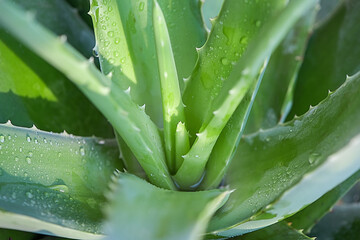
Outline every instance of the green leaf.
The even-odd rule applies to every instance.
[[[204,20],[206,26],[208,30],[211,30],[212,26],[211,21],[217,17],[221,9],[224,0],[205,0],[202,7],[202,13]]]
[[[303,16],[290,31],[285,38],[272,55],[266,68],[265,73],[247,123],[245,130],[246,134],[255,132],[262,128],[264,129],[276,126],[280,122],[284,122],[285,119],[292,106],[294,86],[298,71],[302,62],[303,57],[308,37],[309,32],[314,22],[316,10],[314,9]]]
[[[108,137],[113,136],[112,129],[106,120],[90,102],[85,98],[81,92],[60,73],[25,47],[12,37],[0,26],[0,103],[0,122],[4,123],[10,120],[17,126],[31,127],[34,123],[38,128],[49,131],[60,132],[64,130],[74,134],[87,136],[94,135]],[[63,22],[72,21],[74,25],[79,27],[78,32],[83,32],[84,38],[78,45],[84,42],[91,42],[91,33],[89,29],[81,28],[83,23],[70,11],[63,16],[56,11],[56,8],[52,8],[45,14],[37,15],[37,19],[47,23],[52,29],[57,28],[56,22]],[[62,33],[68,35],[70,40],[75,38],[80,35],[75,33],[75,29],[69,29],[63,26]],[[21,1],[24,5],[33,10],[32,1]],[[69,8],[66,4],[55,1],[60,8],[60,10]],[[54,1],[46,2],[39,6],[48,7],[55,5]]]
[[[69,43],[73,46],[86,57],[92,57],[92,50],[95,44],[95,40],[93,32],[79,16],[75,10],[65,1],[61,0],[54,0],[50,1],[36,0],[29,1],[25,0],[10,0],[13,2],[22,7],[25,11],[30,11],[35,13],[35,17],[37,21],[38,21],[47,28],[52,30],[55,34],[60,35],[66,35]]]
[[[335,206],[332,211],[327,215],[316,225],[311,233],[311,235],[317,236],[319,240],[324,239],[334,240],[353,239],[357,239],[360,233],[360,203],[354,203],[350,204]]]
[[[212,114],[212,106],[214,100],[221,90],[223,83],[235,69],[240,66],[233,67],[233,64],[238,61],[245,51],[255,35],[260,31],[262,25],[269,20],[272,15],[277,12],[285,6],[286,1],[282,0],[272,0],[269,5],[252,1],[238,0],[226,0],[218,17],[213,22],[213,28],[206,43],[199,51],[199,58],[188,82],[183,96],[186,107],[185,111],[188,123],[187,127],[193,140],[193,142],[208,113]],[[241,76],[237,75],[236,80]]]
[[[126,80],[123,76],[121,81],[123,85],[130,84],[132,96],[137,103],[141,105],[146,104],[146,111],[154,122],[161,127],[162,125],[162,110],[157,106],[161,106],[160,83],[156,51],[154,31],[152,22],[153,0],[144,0],[146,1],[114,0],[107,1],[99,0],[92,1],[92,8],[91,12],[95,23],[95,30],[97,33],[97,41],[99,45],[99,53],[107,60],[102,64],[109,66],[103,70],[114,68],[114,78],[121,69],[125,72]],[[171,2],[163,0],[159,2],[167,23],[179,79],[181,86],[183,77],[188,77],[195,63],[197,57],[195,47],[200,46],[205,40],[205,31],[202,24],[198,0],[171,1]],[[178,18],[183,19],[182,24],[178,24]],[[105,20],[108,16],[111,20]]]
[[[7,240],[11,239],[15,240],[19,239],[20,240],[31,240],[34,238],[34,234],[25,232],[18,231],[6,229],[0,229],[0,240]]]
[[[262,28],[262,32],[255,36],[248,49],[240,60],[234,64],[232,72],[214,101],[214,104],[210,104],[211,108],[206,114],[205,121],[203,122],[196,139],[190,150],[184,157],[184,162],[176,174],[175,179],[180,186],[184,188],[188,188],[199,182],[204,172],[204,168],[212,149],[222,130],[250,88],[256,80],[262,66],[268,57],[281,41],[287,32],[305,12],[312,8],[316,2],[311,0],[307,1],[293,1],[271,21]],[[201,96],[200,88],[191,85],[191,88],[197,89],[197,94]],[[201,102],[197,102],[198,106],[204,106]],[[187,121],[193,121],[187,115]]]
[[[44,132],[33,128],[31,129],[17,127],[7,124],[0,126],[0,227],[68,237],[87,239],[93,238],[101,232],[102,214],[100,210],[105,201],[104,193],[111,175],[116,168],[120,168],[116,142],[93,138],[76,137],[65,133],[59,134]]]
[[[218,230],[222,228],[227,228],[226,235],[234,235],[261,228],[260,224],[268,225],[300,210],[317,199],[350,176],[349,172],[340,172],[344,170],[357,171],[357,160],[355,142],[348,143],[360,130],[360,126],[352,123],[360,121],[360,113],[358,109],[360,98],[358,91],[360,84],[360,73],[352,77],[340,88],[334,93],[329,95],[321,104],[311,109],[303,116],[283,125],[245,137],[240,144],[234,160],[229,168],[226,180],[230,187],[236,189],[222,209],[215,215],[210,225],[210,230]],[[250,217],[265,208],[265,213],[258,216],[264,218],[268,214],[268,219],[248,221]],[[329,165],[339,164],[339,157],[343,160],[342,167]],[[311,170],[315,171],[301,180],[304,174]],[[278,200],[281,194],[290,188],[289,192],[283,195],[283,199]],[[274,202],[273,208],[268,209],[264,207]],[[294,192],[302,195],[294,200]],[[290,202],[289,206],[283,202],[289,197]],[[308,179],[314,179],[313,183],[306,185]],[[355,161],[347,165],[345,161]],[[342,148],[346,149],[334,154]],[[325,181],[319,186],[319,181]],[[317,192],[307,192],[315,189]],[[334,172],[336,168],[339,172]]]
[[[304,62],[299,73],[294,96],[294,105],[290,117],[294,116],[294,114],[301,115],[308,109],[309,105],[316,105],[326,97],[328,90],[334,90],[342,84],[345,76],[354,74],[360,70],[360,49],[355,47],[360,44],[358,36],[360,35],[360,26],[359,28],[360,16],[358,13],[360,10],[360,2],[356,0],[346,0],[337,10],[337,12],[315,31],[311,38],[305,55]]]
[[[168,31],[163,13],[157,1],[154,0],[153,9],[153,21],[156,47],[160,78],[161,92],[162,98],[164,133],[164,141],[167,164],[171,172],[176,172],[175,140],[176,130],[178,123],[185,122],[184,106],[182,100],[175,63]]]
[[[239,237],[234,238],[234,240],[288,240],[309,240],[313,239],[306,236],[302,233],[302,232],[295,229],[283,222],[282,222],[275,224],[252,233],[249,233]]]
[[[360,178],[360,171],[358,171],[345,181],[336,187],[316,201],[296,214],[285,220],[293,225],[292,226],[298,229],[303,229],[307,232],[310,232],[311,228],[334,206],[339,199],[343,197],[345,193],[347,193],[350,189]]]
[[[77,85],[80,89],[108,119],[116,130],[121,136],[132,151],[144,169],[150,181],[162,187],[171,189],[175,188],[166,166],[165,159],[160,136],[157,128],[141,108],[132,101],[129,95],[121,90],[117,84],[112,84],[109,79],[100,73],[93,64],[85,59],[69,45],[63,42],[63,38],[58,39],[31,18],[31,15],[25,13],[17,9],[7,1],[1,1],[3,7],[0,10],[0,24],[2,24],[28,46],[38,54],[64,73],[71,80]]]
[[[230,162],[232,159],[240,140],[256,95],[260,84],[262,80],[264,71],[266,67],[266,62],[263,68],[258,79],[248,91],[240,104],[237,108],[233,115],[229,120],[225,127],[221,133],[214,147],[207,163],[204,177],[199,187],[201,189],[208,189],[217,188],[223,179],[224,175],[225,175]]]
[[[207,223],[213,214],[226,200],[231,191],[223,190],[215,190],[199,192],[185,192],[171,191],[158,188],[133,175],[121,173],[119,173],[119,179],[113,183],[115,190],[111,198],[112,202],[108,208],[109,219],[106,225],[106,230],[108,234],[106,239],[111,240],[115,240],[121,238],[129,240],[145,239],[154,240],[176,240],[193,240],[202,239],[202,235],[206,229]]]

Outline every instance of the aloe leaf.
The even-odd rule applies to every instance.
[[[290,31],[285,38],[272,55],[267,66],[261,85],[250,114],[245,130],[246,134],[257,131],[261,128],[265,129],[272,127],[285,120],[292,106],[294,86],[298,71],[301,65],[309,33],[315,20],[315,8],[313,10],[303,16]]]
[[[171,189],[175,188],[166,166],[164,154],[159,133],[157,128],[141,108],[132,101],[129,95],[121,90],[117,84],[111,84],[110,80],[100,73],[93,64],[85,59],[69,45],[63,42],[63,38],[58,39],[36,22],[29,15],[17,9],[7,1],[1,1],[3,7],[0,10],[0,24],[2,24],[20,40],[62,72],[80,88],[80,89],[108,119],[130,148],[144,169],[150,181],[162,187]]]
[[[163,111],[165,151],[168,166],[172,172],[175,172],[175,139],[176,129],[179,122],[185,122],[184,107],[182,102],[180,90],[176,68],[170,40],[164,16],[160,7],[156,0],[154,0],[153,9],[153,21],[157,54],[159,69],[161,90]]]
[[[262,80],[264,71],[266,67],[266,62],[263,68],[258,79],[249,90],[221,133],[213,149],[206,166],[206,172],[202,181],[199,187],[201,189],[210,189],[218,187],[222,180],[225,174],[238,145],[245,127],[251,109],[260,84]]]
[[[310,235],[312,235],[319,237],[316,239],[342,240],[340,239],[355,239],[359,237],[360,231],[360,220],[359,216],[360,212],[360,203],[353,203],[351,204],[347,204],[335,206],[332,211],[323,218],[314,228]]]
[[[61,134],[56,134],[28,128],[15,127],[8,123],[0,126],[0,220],[1,227],[68,237],[78,237],[82,239],[90,239],[101,233],[102,214],[100,210],[105,201],[104,193],[111,175],[116,168],[121,168],[118,159],[118,152],[115,141],[110,141],[94,138],[76,137],[65,133]]]
[[[223,190],[215,190],[199,192],[183,192],[166,190],[156,187],[133,175],[123,173],[119,173],[119,178],[111,187],[115,189],[111,197],[112,201],[107,211],[109,218],[105,228],[108,235],[105,239],[113,240],[121,238],[131,240],[139,239],[160,240],[164,239],[169,240],[191,240],[202,239],[202,235],[206,229],[207,223],[213,214],[226,200],[231,191]]]
[[[190,147],[189,137],[185,124],[181,122],[179,122],[176,129],[175,140],[175,157],[176,155],[175,163],[175,167],[176,171],[179,169],[183,162],[183,160],[182,156],[183,156],[189,151]]]
[[[225,125],[240,103],[251,86],[254,84],[262,66],[266,59],[278,45],[288,31],[304,13],[313,7],[316,2],[310,0],[308,1],[293,1],[270,22],[263,27],[263,31],[257,35],[241,59],[233,66],[233,70],[224,85],[211,108],[198,134],[196,139],[189,152],[184,157],[184,161],[174,178],[181,187],[188,188],[198,182],[203,174],[204,168],[212,149]],[[191,121],[191,117],[186,119]],[[201,102],[196,103],[201,105]]]
[[[306,205],[311,203],[352,175],[342,171],[350,167],[352,171],[357,171],[358,160],[356,154],[352,155],[353,144],[346,145],[360,130],[359,126],[352,123],[360,121],[360,113],[358,109],[360,102],[358,91],[360,84],[360,73],[348,79],[345,84],[334,93],[329,95],[322,103],[311,109],[303,116],[283,125],[245,137],[240,144],[235,157],[230,166],[225,180],[232,188],[236,189],[222,209],[218,211],[210,225],[210,230],[218,230],[222,228],[228,228],[226,235],[240,234],[255,229],[260,226],[250,225],[249,218],[273,202],[278,206],[285,199],[276,201],[283,192],[290,188],[290,192],[282,197],[290,196],[296,190],[304,196],[292,201],[290,205],[285,205],[279,209],[286,211],[273,216],[270,209],[264,209],[269,211],[267,220],[257,220],[264,223],[270,224],[279,220],[302,209]],[[300,181],[303,175],[311,170],[315,170],[302,180],[305,185],[307,180],[315,178],[314,183],[309,184],[300,190],[297,188],[305,186]],[[326,168],[332,164],[336,165],[341,155],[344,167],[331,166],[340,171],[336,173]],[[327,180],[320,187],[316,188],[317,182],[321,179]],[[346,166],[345,160],[355,162]],[[326,172],[324,177],[320,177],[323,172]],[[292,209],[287,209],[286,206],[292,206]],[[317,192],[307,192],[317,189]],[[338,153],[337,152],[345,146],[346,147]],[[266,213],[259,215],[265,217]],[[292,204],[300,204],[293,207]],[[318,173],[318,177],[313,175]]]
[[[212,27],[211,20],[211,19],[215,19],[218,16],[222,6],[224,0],[205,0],[202,7],[202,13],[205,24],[208,30],[210,31]]]
[[[360,16],[358,13],[360,10],[360,2],[355,0],[345,0],[337,10],[337,12],[315,31],[310,40],[305,56],[304,61],[299,73],[294,95],[294,105],[289,117],[303,114],[308,109],[309,105],[315,105],[326,97],[328,90],[334,90],[342,84],[345,75],[351,75],[360,70],[360,64],[358,60],[360,56],[360,50],[351,46],[358,45],[360,32],[360,28],[358,22],[360,22]]]
[[[0,122],[4,123],[10,120],[17,126],[31,127],[34,123],[38,128],[49,131],[60,132],[64,130],[74,134],[86,136],[94,135],[106,137],[113,136],[111,127],[106,120],[81,92],[60,73],[51,66],[37,56],[11,36],[0,26],[0,79],[1,83],[0,90]],[[47,25],[53,29],[57,27],[56,22],[72,21],[75,26],[83,26],[80,21],[72,11],[62,15],[57,13],[56,9],[52,8],[47,14],[42,14],[36,18],[42,21],[47,21]],[[91,35],[90,30],[85,28],[78,28],[79,32],[83,32],[84,36],[83,42],[92,41],[87,36]],[[75,29],[69,29],[65,27],[62,33],[67,34],[71,40],[76,38]],[[21,1],[22,4],[26,5],[33,10],[29,1]],[[52,0],[51,3],[45,3],[41,6],[51,6],[55,4]],[[66,9],[71,8],[64,4],[56,3]]]
[[[123,161],[126,171],[133,174],[137,176],[145,179],[146,177],[146,175],[143,169],[137,160],[135,156],[131,151],[131,149],[127,146],[125,142],[119,135],[120,134],[115,133],[118,143],[120,150],[120,156]]]
[[[75,10],[65,1],[59,0],[48,1],[36,0],[29,1],[25,0],[10,0],[13,2],[22,7],[25,11],[30,11],[36,13],[35,17],[37,21],[38,21],[47,28],[52,30],[55,34],[60,35],[66,34],[68,42],[73,46],[86,57],[92,56],[92,50],[95,43],[95,40],[93,32],[79,16]]]
[[[34,236],[36,236],[32,233],[18,231],[6,229],[0,229],[0,240],[5,240],[14,239],[14,240],[18,239],[25,240],[30,240],[34,239]]]
[[[295,229],[283,222],[281,222],[262,229],[255,232],[246,234],[240,237],[237,237],[233,239],[236,240],[265,240],[263,239],[270,240],[290,240],[288,239],[297,240],[315,240],[314,238],[310,238],[303,234],[302,232]]]
[[[345,181],[327,193],[319,199],[296,214],[285,220],[288,222],[294,227],[298,229],[304,229],[305,232],[310,232],[311,228],[334,206],[339,199],[343,197],[345,193],[347,193],[350,189],[360,178],[360,170],[353,175]]]
[[[198,50],[199,57],[194,70],[191,75],[184,92],[183,99],[186,106],[185,111],[188,123],[187,127],[190,133],[193,142],[207,114],[212,113],[212,103],[221,90],[223,83],[229,76],[233,70],[239,66],[233,67],[233,63],[239,60],[255,35],[260,31],[261,27],[273,14],[277,12],[285,6],[286,1],[282,0],[272,0],[270,5],[242,0],[226,0],[218,17],[213,20],[213,27],[208,39],[204,46]]]
[[[95,30],[102,32],[104,41],[110,43],[108,47],[113,62],[120,62],[121,65],[125,65],[125,70],[130,68],[132,63],[136,80],[136,86],[131,86],[134,92],[134,99],[138,104],[142,104],[146,103],[146,111],[158,126],[162,127],[162,110],[157,106],[161,105],[160,82],[156,52],[154,31],[152,22],[153,0],[137,1],[124,0],[97,1],[93,0],[93,11],[95,15],[99,13],[97,21],[103,30]],[[177,67],[178,74],[181,84],[182,78],[187,77],[190,73],[196,60],[196,53],[195,48],[205,41],[205,32],[202,28],[202,23],[197,0],[188,0],[184,1],[158,1],[165,16],[174,52],[174,56]],[[118,45],[127,45],[120,49],[126,51],[119,51],[119,46],[114,48],[110,46],[116,39],[120,40]],[[179,18],[185,19],[182,25],[176,23]],[[105,17],[111,17],[112,21],[105,21]],[[119,56],[114,56],[114,51],[118,52]],[[132,81],[132,74],[127,77]],[[109,60],[110,56],[104,56]]]

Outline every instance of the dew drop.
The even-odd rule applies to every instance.
[[[30,150],[28,154],[30,158],[31,156],[32,158],[33,154]]]
[[[25,159],[28,164],[31,164],[31,158],[30,157],[26,157],[26,159]]]
[[[49,187],[50,189],[58,191],[63,193],[67,193],[69,190],[67,186],[65,185],[54,185]]]
[[[111,12],[113,9],[110,5],[108,8],[108,12]]]
[[[31,142],[31,139],[29,135],[26,135],[26,140],[27,142]]]
[[[26,192],[26,196],[30,199],[33,198],[33,194],[30,192]]]
[[[114,42],[115,44],[119,44],[120,42],[120,38],[115,38]]]
[[[256,27],[260,27],[261,25],[261,21],[259,20],[255,22]]]
[[[223,65],[227,65],[231,62],[226,58],[222,58],[221,61],[221,62]]]
[[[106,34],[110,37],[113,37],[114,36],[114,32],[112,31],[110,31]]]
[[[139,7],[139,11],[143,11],[144,9],[145,2],[144,4],[144,2],[140,2]]]
[[[321,157],[321,154],[319,153],[313,152],[315,153],[311,153],[308,160],[310,161],[308,162],[312,165],[316,163]]]
[[[85,151],[84,147],[81,146],[79,150],[81,156],[84,156],[85,155]]]
[[[240,43],[242,44],[246,44],[248,40],[246,36],[244,36],[240,38]]]
[[[5,140],[4,134],[3,136],[1,133],[0,137],[0,141],[2,144]]]

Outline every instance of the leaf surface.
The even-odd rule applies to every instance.
[[[239,105],[250,88],[255,84],[258,75],[264,63],[286,34],[301,16],[305,12],[312,8],[315,3],[314,1],[293,1],[271,21],[264,26],[261,31],[251,43],[248,49],[240,60],[234,64],[233,70],[216,97],[213,104],[210,104],[210,109],[206,109],[206,116],[194,142],[188,153],[184,157],[184,162],[176,174],[175,179],[180,186],[184,188],[189,188],[198,183],[203,175],[205,166],[209,156],[222,130]],[[198,94],[201,95],[200,90],[202,88],[189,85],[187,89],[190,87],[198,90]],[[200,101],[195,103],[199,106],[206,106],[209,102],[204,104]],[[186,116],[187,120],[192,122],[193,118]],[[207,93],[206,96],[212,96]],[[239,118],[242,120],[247,118]],[[198,101],[194,98],[193,101]],[[186,106],[188,104],[184,101]]]
[[[360,131],[359,126],[352,123],[360,121],[360,113],[358,109],[360,102],[358,91],[360,87],[360,73],[352,77],[340,88],[334,94],[330,94],[319,106],[311,109],[303,116],[283,125],[245,137],[240,144],[234,160],[229,168],[226,180],[230,187],[236,189],[222,209],[219,210],[210,225],[210,230],[215,230],[229,226],[234,225],[233,229],[229,228],[226,236],[239,234],[255,229],[260,226],[252,225],[251,220],[246,223],[250,217],[276,200],[286,190],[290,188],[289,194],[282,197],[291,196],[298,187],[307,186],[298,191],[302,193],[302,197],[296,196],[298,200],[291,199],[289,205],[279,206],[283,201],[274,202],[280,212],[272,213],[270,208],[269,212],[262,214],[263,218],[268,214],[267,220],[254,220],[255,224],[275,222],[282,218],[294,213],[314,201],[352,175],[348,172],[342,172],[350,167],[353,172],[357,170],[358,159],[355,153],[357,151],[354,142],[348,146],[348,142]],[[340,157],[347,161],[355,161],[346,165],[344,161],[344,167],[332,167],[340,172],[334,172],[329,165],[338,163]],[[315,188],[316,184],[321,178],[325,181],[318,189]],[[313,176],[319,172],[326,172],[324,178]],[[315,171],[301,180],[304,174],[311,170]],[[314,178],[314,184],[307,185],[306,181]],[[347,150],[336,153],[345,146]],[[316,189],[314,192],[304,193]],[[291,204],[300,204],[295,207]]]
[[[101,208],[105,201],[104,192],[115,169],[120,168],[117,149],[115,141],[106,141],[102,139],[78,137],[66,134],[56,134],[33,129],[15,127],[9,124],[0,125],[0,226],[2,227],[73,238],[88,239],[98,238],[102,230],[102,217]]]
[[[215,190],[199,192],[182,192],[166,190],[156,187],[133,175],[121,173],[119,173],[119,179],[114,184],[115,191],[111,199],[113,200],[108,209],[109,219],[106,226],[107,234],[106,240],[114,240],[119,239],[119,237],[130,240],[146,239],[153,240],[198,240],[202,239],[202,235],[206,229],[207,223],[213,214],[226,200],[230,192],[225,190]]]
[[[151,182],[155,182],[159,186],[171,189],[175,188],[166,166],[164,152],[162,146],[160,135],[156,126],[141,108],[133,102],[128,94],[120,89],[118,85],[111,83],[110,79],[101,74],[96,68],[93,63],[86,60],[73,48],[69,45],[65,43],[63,38],[58,39],[48,31],[36,22],[27,14],[14,7],[13,5],[6,1],[0,1],[4,5],[0,10],[0,23],[15,35],[20,40],[62,72],[80,88],[80,89],[107,118],[135,155],[147,174]]]
[[[327,193],[319,199],[296,214],[285,220],[293,225],[292,226],[298,229],[304,229],[305,232],[310,232],[311,228],[328,212],[332,210],[330,209],[336,204],[339,199],[343,197],[345,193],[347,193],[352,186],[360,179],[360,170],[353,175],[345,181]]]
[[[0,27],[0,103],[0,122],[4,123],[10,120],[16,125],[21,126],[30,127],[34,124],[41,129],[49,131],[61,132],[64,130],[74,134],[86,136],[94,135],[108,137],[113,136],[111,127],[105,119],[91,103],[85,98],[81,92],[60,73],[12,37],[6,32],[4,28]],[[27,7],[30,11],[38,11],[37,20],[44,22],[52,29],[57,29],[59,34],[66,34],[71,42],[86,52],[88,43],[93,42],[92,33],[78,18],[67,4],[62,1],[44,1],[35,9],[33,1],[16,1]],[[72,22],[72,27],[66,27],[61,23]],[[65,14],[59,14],[65,11]],[[45,13],[42,11],[49,10]]]
[[[250,233],[234,238],[234,240],[265,240],[263,239],[270,240],[290,240],[288,239],[295,240],[308,240],[312,239],[303,234],[302,232],[295,229],[283,222],[278,223],[257,231]]]
[[[360,48],[353,46],[359,46],[360,40],[358,37],[360,34],[360,16],[358,13],[360,10],[360,2],[355,0],[346,0],[328,20],[317,29],[311,37],[305,56],[304,61],[299,73],[294,95],[294,105],[289,117],[293,117],[295,114],[300,115],[307,111],[309,105],[315,105],[325,98],[329,90],[333,91],[341,85],[346,75],[352,75],[360,70]]]

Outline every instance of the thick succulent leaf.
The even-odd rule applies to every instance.
[[[97,33],[97,41],[99,45],[99,54],[105,59],[103,64],[105,72],[112,67],[114,70],[114,78],[122,68],[127,79],[122,76],[122,85],[129,84],[132,88],[134,100],[139,104],[146,104],[146,110],[152,119],[158,126],[162,126],[162,119],[160,89],[160,80],[159,76],[154,32],[152,21],[153,4],[153,0],[140,1],[120,0],[102,1],[104,0],[94,0],[92,3],[92,13],[95,24],[95,30]],[[198,0],[170,1],[161,0],[159,3],[165,16],[174,54],[175,61],[177,66],[177,72],[181,83],[183,78],[189,76],[197,57],[195,49],[205,41],[205,30],[203,29]],[[177,21],[180,17],[183,20],[180,25]],[[108,18],[112,20],[105,20]]]
[[[264,25],[261,32],[255,36],[248,49],[240,60],[234,64],[233,69],[221,90],[214,101],[214,104],[210,104],[210,111],[206,112],[205,122],[203,122],[196,139],[190,150],[184,157],[184,162],[176,174],[175,179],[181,187],[188,188],[200,181],[204,171],[205,166],[212,149],[222,130],[248,91],[255,83],[262,66],[269,56],[281,41],[287,32],[305,12],[311,9],[317,1],[308,0],[310,1],[293,1],[271,21],[267,22],[268,25]],[[202,96],[201,87],[191,86],[192,88],[197,89],[197,94]],[[191,123],[193,118],[187,116],[187,121]],[[204,107],[207,103],[204,106],[199,100],[198,105]],[[233,38],[238,40],[238,36]]]
[[[221,133],[212,151],[206,166],[205,174],[201,183],[199,187],[201,189],[208,189],[217,188],[220,184],[226,172],[230,162],[238,145],[247,122],[248,117],[257,93],[258,89],[263,77],[264,70],[266,67],[265,63],[263,70],[262,70],[258,79],[249,90],[240,104],[237,108],[233,115],[229,120],[225,127]]]
[[[240,144],[235,157],[230,166],[225,180],[232,188],[236,189],[222,209],[215,215],[210,225],[210,230],[216,230],[247,221],[250,217],[276,200],[286,190],[294,185],[291,191],[285,197],[303,184],[297,184],[305,173],[314,169],[320,173],[331,163],[337,164],[338,160],[334,161],[329,156],[344,147],[360,130],[360,126],[352,123],[360,121],[360,114],[359,110],[360,98],[358,92],[360,88],[360,72],[350,79],[333,94],[331,94],[321,104],[311,110],[303,116],[283,125],[245,137]],[[311,203],[350,176],[345,174],[331,174],[333,170],[329,170],[324,178],[319,177],[314,179],[332,179],[315,190],[320,195],[305,193],[316,188],[316,181],[308,185],[306,189],[299,190],[305,198],[299,198],[291,203],[299,204],[292,209],[278,208],[284,210],[288,213],[278,214],[276,218],[272,215],[268,215],[269,220],[259,220],[268,223],[273,220],[283,217],[287,214],[292,214],[300,210],[307,204]],[[258,227],[250,225],[248,230],[244,228],[251,223],[244,223],[247,225],[239,225],[239,229],[228,230],[229,235],[240,234]],[[338,167],[332,168],[340,171],[349,167],[345,162],[353,160],[352,156],[344,159],[343,169]],[[326,164],[316,169],[326,159]],[[357,171],[356,166],[352,165],[352,170]],[[338,177],[346,177],[339,180]],[[313,174],[303,180],[310,178]],[[346,153],[340,152],[340,155]]]
[[[213,19],[217,17],[221,9],[224,0],[205,0],[202,7],[202,13],[205,25],[209,31],[212,28],[211,19]]]
[[[334,240],[357,239],[360,235],[360,203],[354,203],[350,204],[335,206],[331,212],[327,215],[316,225],[311,233],[312,236],[316,236],[318,240]]]
[[[334,12],[336,12],[336,9],[345,1],[343,0],[320,0],[320,9],[316,17],[316,25],[319,25],[326,21],[327,19],[331,17]]]
[[[316,201],[299,212],[286,220],[288,222],[292,224],[292,226],[298,229],[304,229],[305,232],[310,232],[311,228],[334,206],[339,199],[343,197],[345,193],[349,191],[349,190],[360,178],[360,170],[352,176]]]
[[[20,240],[30,240],[34,239],[35,234],[31,233],[18,231],[14,230],[4,229],[0,229],[0,240],[11,240],[11,239],[15,240],[19,239]]]
[[[121,167],[118,157],[118,152],[115,141],[106,141],[94,138],[75,137],[67,134],[57,134],[41,131],[34,128],[30,129],[26,128],[15,127],[8,123],[0,126],[0,220],[0,227],[10,228],[61,236],[88,239],[93,237],[101,231],[102,214],[100,210],[105,201],[103,193],[114,170]]]
[[[290,31],[282,42],[274,52],[270,59],[261,84],[247,123],[245,131],[247,133],[252,133],[258,131],[260,128],[265,129],[272,127],[285,120],[288,113],[290,111],[293,99],[293,93],[296,77],[302,61],[308,37],[309,32],[314,22],[316,10],[314,9],[304,15]]]
[[[157,128],[141,108],[132,101],[129,95],[121,90],[117,84],[111,84],[110,79],[101,74],[92,63],[83,58],[78,52],[68,44],[64,43],[63,38],[58,39],[52,34],[32,19],[31,15],[25,13],[16,8],[7,1],[1,1],[2,7],[0,10],[0,23],[15,35],[24,43],[41,56],[61,71],[80,88],[80,89],[108,119],[130,148],[144,169],[150,181],[162,187],[171,189],[175,188],[168,171],[165,163],[165,159],[160,136]]]
[[[255,35],[260,31],[261,27],[272,15],[280,10],[284,6],[287,1],[281,0],[271,0],[266,4],[260,2],[241,0],[226,0],[218,17],[213,22],[214,25],[206,43],[199,51],[199,58],[188,82],[184,94],[185,109],[188,122],[187,127],[193,140],[194,140],[207,115],[211,113],[213,101],[219,93],[223,85],[224,80],[228,78],[233,69],[239,68],[239,66],[233,67],[233,63],[238,61]]]
[[[108,235],[105,239],[112,240],[118,240],[120,235],[122,239],[133,240],[143,239],[154,240],[193,240],[202,239],[202,235],[206,229],[207,223],[213,214],[226,200],[231,191],[223,190],[215,190],[199,192],[183,192],[166,190],[156,187],[133,175],[123,173],[119,173],[119,179],[110,187],[115,188],[115,192],[111,196],[112,201],[108,209],[109,219],[106,225],[106,230]]]
[[[64,130],[74,134],[86,136],[92,135],[103,136],[112,136],[112,130],[109,124],[99,112],[92,105],[74,85],[67,80],[65,76],[60,73],[21,44],[7,33],[4,28],[0,27],[0,103],[0,122],[4,123],[10,120],[16,125],[29,127],[35,124],[38,128],[49,131],[61,132]],[[58,25],[56,22],[61,22],[72,21],[75,26],[82,26],[81,22],[71,10],[63,16],[54,8],[46,14],[42,14],[37,17],[40,21],[46,22],[52,29],[57,29]],[[85,38],[77,44],[79,45],[84,42],[91,41],[91,34],[89,29],[83,28],[78,28],[79,32],[83,32]],[[67,34],[70,39],[76,39],[75,29],[68,29],[64,27],[61,33]],[[70,8],[64,4],[57,1],[46,2],[38,7],[48,7],[55,3],[63,7],[61,9]],[[26,5],[33,10],[32,5],[32,1],[21,1],[22,4]]]
[[[52,30],[55,34],[60,35],[66,35],[68,42],[76,48],[80,52],[85,56],[88,57],[92,56],[92,50],[95,44],[95,40],[93,32],[79,16],[75,10],[65,1],[61,0],[54,0],[50,1],[36,0],[29,1],[25,0],[10,0],[13,2],[22,7],[24,10],[33,12],[37,21],[38,21],[42,24],[47,28]]]
[[[175,172],[175,140],[177,125],[181,122],[185,122],[184,106],[182,100],[175,63],[168,31],[163,13],[157,1],[154,0],[153,9],[153,21],[157,56],[160,78],[160,79],[163,113],[164,135],[164,141],[167,164],[171,172]]]
[[[343,83],[344,76],[353,74],[360,70],[360,48],[355,46],[360,46],[360,24],[360,15],[358,14],[360,10],[360,2],[356,0],[345,0],[342,5],[332,17],[317,29],[311,37],[305,56],[304,61],[299,73],[294,96],[294,105],[292,111],[289,117],[302,114],[308,109],[309,105],[315,105],[326,97],[328,90],[334,90]]]
[[[313,238],[310,238],[303,234],[302,232],[295,229],[283,222],[281,222],[251,233],[245,234],[245,235],[234,238],[234,240],[287,240],[310,240]]]

